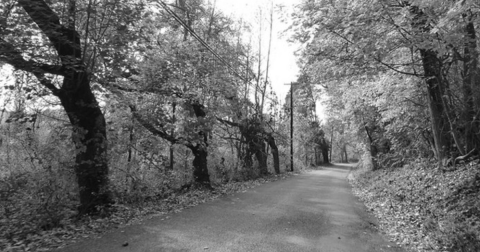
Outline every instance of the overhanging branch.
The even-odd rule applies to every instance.
[[[52,91],[53,94],[58,96],[59,90],[47,77],[46,79],[45,73],[61,75],[61,66],[51,65],[36,62],[32,60],[27,61],[23,58],[21,54],[13,45],[1,38],[0,39],[0,61],[2,61],[13,66],[16,69],[24,71],[29,72],[36,76],[40,83],[47,88]]]

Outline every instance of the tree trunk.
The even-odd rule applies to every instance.
[[[246,149],[244,158],[244,162],[247,169],[251,169],[253,164],[252,161],[252,155],[254,155],[257,160],[258,164],[258,168],[262,176],[268,173],[267,156],[265,152],[265,142],[263,137],[264,133],[261,128],[257,118],[251,119],[246,120],[238,125],[240,131],[242,135],[242,137],[245,141]]]
[[[262,141],[255,143],[255,156],[258,162],[260,174],[262,176],[267,175],[268,173],[267,156],[265,152],[265,143]]]
[[[442,96],[443,92],[440,88],[441,84],[436,72],[440,70],[436,66],[438,63],[438,59],[434,51],[421,49],[420,52],[422,59],[424,68],[425,76],[427,87],[427,95],[429,108],[431,119],[431,126],[435,144],[436,154],[437,159],[440,163],[445,156],[445,149],[447,142],[445,134],[445,121],[443,117],[444,109],[442,102]]]
[[[329,155],[329,150],[328,145],[327,147],[323,147],[321,148],[322,154],[324,160],[324,164],[330,164]]]
[[[193,165],[194,170],[193,172],[194,182],[207,187],[210,187],[210,181],[208,171],[207,159],[208,153],[205,146],[199,145],[195,145],[197,146],[189,146],[189,147],[192,152],[194,156]]]
[[[69,120],[73,127],[72,138],[76,148],[75,171],[79,188],[80,201],[79,212],[81,215],[97,211],[97,207],[110,204],[111,200],[108,190],[108,171],[107,154],[106,125],[104,116],[90,88],[87,73],[76,72],[65,76],[63,83],[63,87],[76,87],[76,89],[63,88],[58,96],[68,116]]]
[[[245,144],[243,152],[243,161],[245,168],[246,169],[251,170],[253,166],[253,162],[252,157],[253,153],[251,152],[251,148],[249,148],[248,144]]]
[[[369,147],[371,157],[374,158],[375,158],[378,152],[378,151],[374,143],[374,141],[371,133],[368,127],[366,126],[364,127],[368,137],[369,143],[370,149]]]
[[[475,118],[476,114],[475,111],[480,109],[480,90],[478,74],[478,60],[477,41],[475,27],[473,21],[473,13],[469,13],[464,15],[467,20],[467,24],[465,28],[464,62],[464,74],[463,85],[464,101],[463,101],[465,109],[464,110],[463,117],[465,144],[465,153],[468,153],[475,148],[478,148],[480,144],[479,137],[474,133],[479,131],[480,125],[478,119]]]
[[[333,149],[334,132],[334,128],[332,127],[331,137],[330,142],[330,156],[329,160],[332,161]]]
[[[445,129],[446,122],[443,116],[445,111],[442,102],[442,98],[444,93],[443,88],[443,83],[441,80],[441,63],[435,51],[421,48],[419,49],[424,71],[424,78],[427,85],[427,96],[431,119],[431,123],[432,131],[435,143],[436,155],[438,161],[440,165],[445,155],[446,148],[448,143],[448,137],[446,134]],[[428,23],[428,18],[421,9],[416,6],[411,6],[410,10],[414,17],[412,22],[412,26],[418,33],[418,35],[427,34],[430,32],[430,26]]]
[[[174,145],[172,142],[169,147],[170,160],[169,164],[169,168],[172,172],[174,169]],[[172,124],[175,124],[176,122],[176,104],[174,101],[172,104]],[[174,128],[172,128],[170,134],[174,139],[175,132]]]
[[[304,165],[306,166],[310,165],[308,163],[308,146],[306,145],[304,145],[305,158]]]
[[[127,162],[129,163],[131,162],[133,157],[134,141],[134,119],[132,116],[132,124],[129,128],[129,138],[128,153]]]
[[[208,134],[204,129],[198,130],[198,134],[202,140],[202,142],[198,143],[194,146],[190,145],[189,147],[194,155],[193,165],[194,169],[194,181],[211,188],[208,170],[207,160],[208,152],[208,140],[207,136]],[[195,101],[190,104],[192,107],[197,118],[197,119],[201,119],[205,118],[206,114],[205,107],[197,101]]]
[[[273,134],[268,134],[267,139],[267,141],[269,145],[272,150],[272,153],[274,165],[274,169],[276,174],[280,174],[279,155],[279,151],[274,138],[272,135]]]
[[[82,59],[82,54],[80,36],[76,30],[74,19],[76,10],[75,1],[71,0],[68,3],[68,10],[69,20],[66,26],[60,23],[59,17],[48,5],[45,1],[34,1],[22,0],[17,3],[22,7],[48,39],[57,53],[61,63],[61,68],[56,67],[48,67],[60,69],[53,74],[64,76],[62,88],[58,89],[45,77],[43,72],[31,67],[26,69],[25,65],[19,67],[21,69],[32,72],[43,85],[51,90],[60,100],[73,127],[72,137],[76,148],[75,168],[80,194],[79,215],[96,212],[99,207],[108,205],[112,202],[108,189],[108,174],[106,128],[105,118],[90,87],[90,76]]]

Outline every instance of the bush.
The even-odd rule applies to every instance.
[[[0,211],[0,218],[3,222],[0,226],[0,236],[9,240],[24,239],[28,236],[42,230],[47,230],[62,226],[62,221],[76,214],[75,207],[78,203],[76,199],[76,188],[72,188],[73,178],[68,172],[62,171],[48,171],[39,173],[24,173],[12,174],[0,180],[0,195],[2,203]]]

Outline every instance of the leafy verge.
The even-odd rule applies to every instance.
[[[480,164],[473,164],[458,166],[454,171],[444,171],[435,169],[433,163],[423,160],[401,168],[376,170],[367,172],[357,169],[350,180],[354,192],[376,216],[380,220],[381,226],[396,242],[415,251],[480,251]]]

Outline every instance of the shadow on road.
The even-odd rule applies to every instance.
[[[353,169],[356,165],[356,163],[336,163],[332,164],[322,165],[316,167],[316,169],[321,169],[325,168],[334,169],[345,170],[349,170]]]

